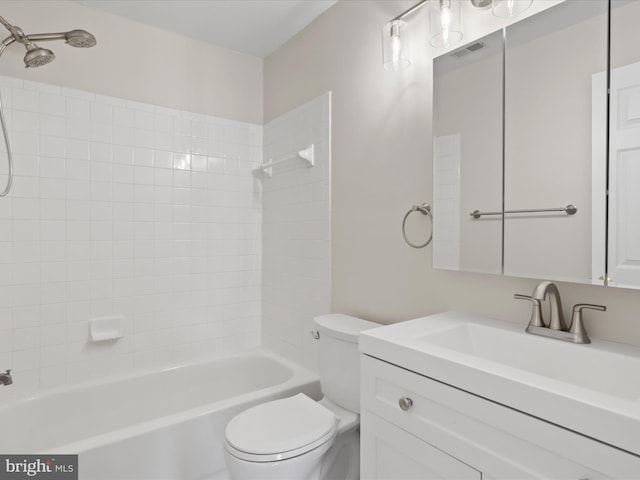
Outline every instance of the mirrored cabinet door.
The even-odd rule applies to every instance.
[[[596,201],[596,208],[604,209],[606,150],[606,125],[596,126],[594,115],[606,120],[606,82],[597,81],[601,77],[606,80],[607,62],[607,2],[598,0],[574,0],[560,4],[506,28],[504,109],[505,113],[505,164],[504,275],[550,279],[584,283],[603,283],[604,270],[597,253],[598,245],[604,238],[604,219],[592,219],[592,203]]]
[[[503,33],[499,31],[434,60],[434,132],[433,187],[434,219],[433,262],[435,268],[500,274],[502,265],[502,95]],[[477,208],[497,213],[479,222],[468,214]]]
[[[433,184],[434,222],[434,267],[631,288],[640,288],[640,47],[640,0],[571,0],[554,6],[434,60],[434,161]]]
[[[613,0],[611,11],[611,32],[610,55],[611,60],[610,83],[609,156],[608,265],[609,285],[630,288],[640,288],[640,47],[640,1],[631,1]],[[600,120],[601,127],[605,120]]]

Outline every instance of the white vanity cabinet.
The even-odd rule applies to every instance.
[[[490,479],[494,480],[537,479],[628,479],[640,479],[640,457],[484,398],[367,355],[361,355],[361,451],[361,479]],[[402,409],[398,402],[405,398]]]
[[[378,479],[393,480],[420,479],[424,480],[437,479],[480,480],[482,477],[480,472],[438,449],[421,439],[374,414],[367,411],[362,411],[361,423],[366,426],[366,434],[361,429],[362,466],[361,479]]]

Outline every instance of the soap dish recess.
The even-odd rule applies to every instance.
[[[124,316],[110,316],[108,317],[99,317],[91,319],[89,321],[91,340],[96,342],[110,340],[118,339],[123,337],[123,332]]]

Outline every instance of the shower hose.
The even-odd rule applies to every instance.
[[[13,179],[13,159],[9,141],[9,137],[6,123],[3,111],[2,101],[0,95],[0,122],[4,139],[7,156],[8,167],[7,178],[6,184],[4,190],[0,193],[0,197],[5,197],[9,192],[11,188]],[[4,42],[0,46],[0,57],[7,46]]]
[[[0,197],[6,196],[9,192],[11,188],[13,177],[13,161],[12,154],[9,142],[9,137],[3,111],[1,97],[0,99],[0,122],[4,139],[7,154],[8,170],[8,175],[5,188],[1,193],[0,191]]]

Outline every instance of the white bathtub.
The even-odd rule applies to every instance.
[[[223,447],[224,429],[228,421],[239,412],[251,406],[269,399],[280,398],[303,392],[314,398],[320,397],[319,381],[316,375],[270,352],[260,349],[210,362],[172,368],[143,375],[130,376],[105,383],[98,382],[43,394],[0,408],[0,453],[16,453],[79,454],[79,479],[84,480],[150,479],[199,480],[218,478],[224,473]]]

